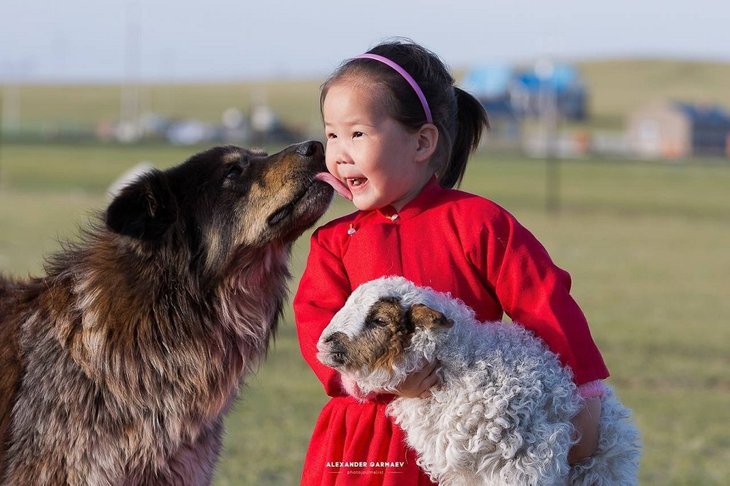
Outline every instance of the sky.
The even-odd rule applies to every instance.
[[[326,0],[207,0],[203,1],[169,0],[1,0],[0,5],[0,82],[118,82],[131,80],[162,81],[228,81],[325,76],[343,60],[367,50],[380,41],[395,36],[409,37],[437,53],[450,67],[459,69],[493,63],[524,63],[541,59],[576,60],[628,57],[702,59],[730,62],[730,2],[723,0],[620,0],[602,1],[580,0],[401,0],[336,1]]]

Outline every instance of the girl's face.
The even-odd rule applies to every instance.
[[[327,143],[326,148],[326,162],[329,172],[346,184],[352,193],[354,205],[361,210],[377,209],[390,205],[399,210],[417,195],[434,172],[429,166],[428,159],[430,152],[424,157],[422,136],[419,132],[410,130],[387,114],[376,100],[379,88],[371,85],[346,82],[334,83],[327,92],[322,108]]]

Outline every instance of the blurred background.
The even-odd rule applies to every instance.
[[[225,142],[274,150],[303,139],[322,139],[318,87],[339,63],[392,36],[407,36],[433,50],[450,66],[458,85],[476,95],[488,110],[493,127],[468,169],[462,188],[497,201],[516,215],[543,242],[556,261],[573,275],[574,291],[612,373],[610,382],[634,412],[645,443],[641,474],[642,484],[726,484],[730,466],[730,219],[730,5],[708,0],[671,2],[615,0],[611,2],[441,1],[300,2],[271,0],[266,2],[141,0],[72,0],[56,3],[3,0],[0,13],[0,271],[18,276],[42,274],[44,257],[60,249],[59,241],[70,240],[109,203],[108,191],[131,171],[173,166],[199,150]],[[297,485],[309,435],[326,396],[300,357],[289,307],[268,360],[249,382],[227,420],[226,444],[216,477],[216,485]],[[308,234],[297,242],[292,259],[294,292],[308,252]],[[348,203],[336,199],[324,221],[353,210]]]

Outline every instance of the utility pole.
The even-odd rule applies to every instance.
[[[551,60],[544,60],[537,63],[535,69],[540,82],[539,95],[539,112],[544,140],[544,151],[546,164],[545,189],[545,208],[548,213],[559,214],[561,207],[561,200],[560,196],[561,184],[560,158],[559,151],[559,122],[560,116],[557,95],[557,91],[554,81],[554,66]]]
[[[21,108],[20,91],[20,83],[11,79],[7,79],[3,84],[0,94],[0,178],[2,178],[2,144],[7,133],[17,133],[19,128]]]
[[[5,138],[9,133],[13,136],[17,137],[20,131],[21,125],[21,88],[26,80],[26,76],[32,66],[32,61],[28,59],[20,59],[20,60],[0,66],[0,70],[3,74],[1,83],[0,98],[0,179],[2,176],[2,146],[6,139]]]
[[[3,168],[2,170],[3,164],[3,144],[4,128],[1,118],[0,120],[0,189],[2,189],[3,181]],[[0,92],[0,113],[3,113],[4,99],[4,93],[5,92]],[[4,91],[4,85],[2,90]]]
[[[138,80],[140,57],[140,48],[139,5],[136,1],[126,4],[125,31],[125,53],[124,78],[122,83],[120,105],[120,124],[123,128],[122,137],[125,141],[134,142],[138,140],[140,135],[140,89]]]

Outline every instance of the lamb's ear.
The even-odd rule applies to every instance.
[[[107,209],[105,220],[107,227],[114,232],[142,240],[152,240],[158,238],[165,233],[171,224],[175,221],[177,210],[174,196],[169,187],[164,173],[154,170],[143,175],[137,180],[121,190]]]
[[[415,327],[420,327],[431,330],[436,329],[447,329],[453,327],[453,321],[447,319],[444,314],[429,307],[423,304],[413,304],[408,310],[408,318]]]

